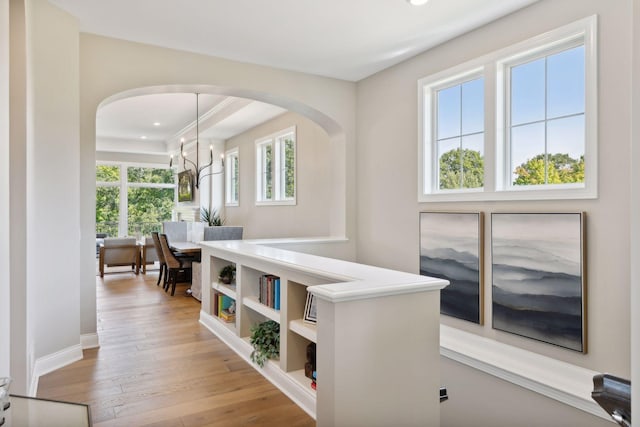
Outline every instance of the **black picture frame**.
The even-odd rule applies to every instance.
[[[193,176],[191,171],[186,170],[178,173],[178,202],[185,202],[192,201],[194,196],[193,185]]]
[[[305,305],[303,320],[304,322],[316,324],[317,320],[317,302],[315,296],[310,293],[307,293],[307,297]]]

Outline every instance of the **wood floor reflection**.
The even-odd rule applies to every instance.
[[[94,427],[127,426],[182,427],[209,426],[313,426],[316,422],[198,322],[200,303],[185,293],[187,285],[179,285],[173,298],[156,285],[157,271],[146,275],[127,273],[106,274],[104,279],[96,278],[97,292],[97,318],[100,349],[84,350],[84,359],[40,378],[37,397],[85,403],[90,405]]]

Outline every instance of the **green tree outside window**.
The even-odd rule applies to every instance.
[[[439,186],[441,190],[457,189],[464,188],[481,188],[484,184],[484,159],[480,152],[473,150],[457,148],[444,153],[440,158],[439,163],[440,168],[439,173]]]

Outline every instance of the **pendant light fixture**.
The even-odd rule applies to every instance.
[[[195,186],[199,189],[200,182],[205,177],[213,175],[220,174],[224,171],[224,155],[221,153],[221,170],[204,174],[204,172],[213,165],[213,145],[210,146],[210,160],[207,164],[200,166],[199,161],[199,93],[196,93],[196,137],[195,144],[196,158],[195,163],[186,157],[187,153],[184,150],[184,138],[181,138],[180,155],[179,155],[183,162],[183,170],[191,170],[195,178]],[[169,167],[173,167],[173,155],[171,155]],[[189,163],[189,169],[187,166]]]

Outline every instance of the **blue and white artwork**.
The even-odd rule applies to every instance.
[[[441,301],[440,310],[442,314],[481,324],[482,320],[482,276],[481,272],[482,262],[482,213],[421,212],[420,217],[420,274],[449,280],[450,284],[441,291]]]
[[[586,333],[584,297],[585,293],[584,262],[584,213],[492,213],[492,294],[493,328],[586,353]]]

